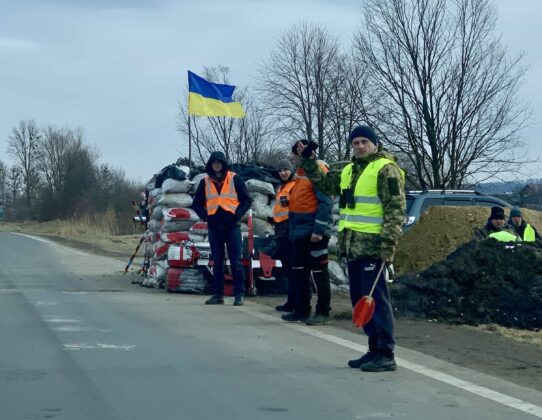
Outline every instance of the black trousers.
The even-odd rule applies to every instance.
[[[293,247],[292,243],[287,236],[276,237],[277,247],[276,257],[280,259],[282,264],[282,268],[283,272],[286,277],[287,281],[287,297],[286,304],[289,306],[294,307],[296,299],[296,293],[295,282],[292,271]]]
[[[369,351],[378,352],[388,356],[392,355],[395,343],[394,334],[394,319],[392,306],[387,284],[383,272],[379,279],[372,296],[375,301],[375,311],[371,320],[363,328],[368,337]],[[349,281],[351,301],[353,308],[361,297],[369,294],[372,286],[380,268],[383,263],[381,259],[363,258],[348,262]]]
[[[316,288],[318,298],[315,310],[317,314],[328,315],[331,309],[330,302],[331,298],[330,281],[328,267],[328,247],[329,237],[325,236],[318,242],[311,242],[310,236],[302,238],[293,241],[293,252],[292,271],[294,280],[296,297],[294,313],[305,316],[311,314],[311,300],[312,296],[311,277],[311,271],[313,276]]]

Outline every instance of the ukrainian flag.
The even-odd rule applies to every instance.
[[[234,102],[233,97],[235,86],[222,84],[212,83],[193,73],[188,70],[189,86],[189,115],[206,116],[214,117],[219,116],[229,116],[235,118],[241,118],[245,117],[245,112],[242,106],[239,102]]]

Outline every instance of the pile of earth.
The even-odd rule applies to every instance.
[[[407,274],[400,277],[391,289],[392,299],[397,315],[440,320],[438,321],[475,325],[489,323],[495,323],[503,326],[530,329],[540,329],[542,325],[542,243],[508,245],[491,239],[480,242],[471,241],[461,246],[443,261],[434,264],[427,270],[420,274]]]
[[[447,207],[431,207],[399,242],[395,259],[395,265],[398,275],[415,272],[416,273],[426,270],[432,264],[442,260],[464,243],[469,242],[472,238],[475,230],[485,225],[490,213],[490,207]],[[525,220],[542,233],[542,212],[529,209],[522,209]],[[505,212],[508,220],[509,210]]]

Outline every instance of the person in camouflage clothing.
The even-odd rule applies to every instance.
[[[317,167],[314,152],[309,156],[303,145],[298,145],[299,151],[303,157],[302,166],[310,180],[325,194],[340,196],[341,217],[339,224],[338,256],[347,258],[351,301],[354,306],[362,296],[368,295],[382,264],[392,263],[398,240],[402,234],[406,204],[404,188],[404,172],[399,168],[393,155],[384,150],[374,130],[367,126],[359,126],[353,129],[349,137],[353,150],[354,156],[352,160],[340,173],[331,171],[325,174]],[[384,280],[379,279],[373,294],[375,301],[375,312],[370,322],[363,327],[368,337],[369,351],[360,358],[348,361],[350,367],[372,372],[391,371],[396,370],[396,363],[394,357],[394,325],[393,312],[387,284]]]

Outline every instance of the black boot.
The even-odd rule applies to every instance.
[[[397,365],[394,359],[393,353],[391,354],[386,354],[378,353],[373,359],[366,363],[360,366],[361,370],[367,372],[377,372],[394,371],[397,369]]]
[[[288,302],[287,302],[282,305],[275,306],[275,310],[279,312],[292,312],[294,311],[294,307]]]
[[[368,351],[368,352],[358,359],[349,360],[348,363],[348,367],[356,369],[360,369],[361,365],[370,362],[373,358],[377,356],[377,353],[373,351]]]
[[[212,296],[212,297],[208,299],[205,303],[207,305],[211,305],[224,304],[224,300],[223,296],[215,295]]]

